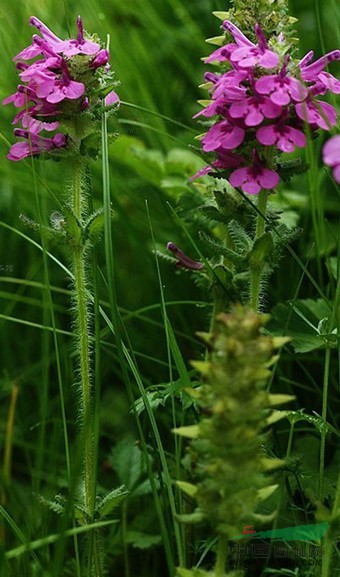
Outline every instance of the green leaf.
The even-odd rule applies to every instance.
[[[100,238],[103,232],[105,221],[103,209],[101,208],[90,216],[85,225],[84,235],[87,240],[88,237],[90,241],[94,243],[100,240]]]
[[[120,482],[131,492],[139,480],[143,473],[143,458],[141,450],[137,447],[131,439],[127,438],[119,442],[110,455],[109,460],[112,466],[116,472]]]
[[[318,332],[318,326],[320,321],[330,314],[329,308],[323,299],[312,300],[311,298],[304,300],[297,300],[293,305],[286,303],[281,303],[274,308],[272,312],[272,317],[267,327],[271,334],[282,335],[283,327],[285,328],[285,332],[292,338],[292,342],[295,352],[300,353],[305,353],[325,346],[325,342],[320,336]]]
[[[252,249],[248,256],[249,260],[250,267],[256,267],[260,266],[265,262],[266,262],[273,249],[273,241],[271,233],[266,233],[255,241]]]
[[[129,494],[124,485],[111,491],[103,498],[101,500],[97,506],[96,510],[100,515],[100,517],[104,517],[112,513]]]
[[[176,516],[179,522],[186,524],[197,523],[201,522],[204,518],[204,517],[203,513],[199,510],[198,509],[193,512],[194,513],[186,514],[180,514]]]
[[[132,545],[134,548],[143,549],[148,549],[152,547],[161,543],[162,539],[161,535],[151,535],[140,531],[130,530],[125,535],[125,542]]]
[[[83,239],[83,229],[81,224],[73,212],[71,208],[66,205],[65,204],[63,208],[64,222],[65,222],[64,227],[68,244],[72,246],[81,246]]]
[[[61,495],[56,495],[53,501],[46,499],[42,496],[40,495],[36,495],[38,502],[48,508],[52,511],[56,513],[62,515],[65,511],[66,499]]]
[[[213,221],[225,223],[226,221],[226,217],[213,205],[204,205],[199,208],[199,209],[202,214],[207,218],[210,220],[215,220]]]
[[[197,486],[194,485],[194,484],[183,481],[176,481],[176,484],[181,490],[183,492],[191,497],[195,497],[195,496],[197,492]]]

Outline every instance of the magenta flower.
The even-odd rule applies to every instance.
[[[263,146],[272,146],[274,145],[283,152],[289,153],[294,151],[296,147],[306,147],[306,136],[302,131],[286,124],[279,120],[276,124],[260,127],[256,133],[256,138]]]
[[[296,112],[300,119],[311,125],[312,128],[319,127],[325,130],[330,130],[332,126],[335,126],[337,121],[337,116],[335,108],[326,102],[308,99],[306,101],[295,105]]]
[[[327,65],[332,62],[340,59],[340,50],[335,50],[330,52],[323,56],[313,63],[310,63],[314,56],[313,51],[310,51],[299,63],[301,73],[301,77],[303,81],[310,82],[317,82],[319,78],[320,73],[322,73]]]
[[[269,49],[261,28],[258,24],[255,27],[255,32],[259,41],[257,46],[247,39],[243,34],[234,24],[227,20],[223,22],[223,28],[232,34],[236,43],[236,47],[231,51],[230,58],[231,63],[236,65],[241,68],[252,68],[257,65],[267,69],[272,69],[277,67],[280,61],[279,56],[274,52]]]
[[[246,160],[242,156],[221,148],[214,151],[218,155],[218,159],[213,162],[212,165],[208,165],[199,170],[196,174],[192,176],[189,180],[192,181],[197,179],[208,174],[216,169],[223,170],[227,170],[238,166]]]
[[[54,46],[54,50],[59,53],[61,53],[65,56],[70,57],[80,54],[87,55],[93,55],[98,53],[101,48],[99,44],[85,39],[83,33],[83,27],[82,20],[79,15],[77,21],[78,33],[77,38],[69,40],[61,41]]]
[[[45,138],[21,129],[15,129],[14,134],[18,137],[24,138],[25,141],[18,142],[11,146],[7,159],[14,161],[18,161],[33,155],[38,155],[44,152],[50,152],[54,149],[57,149],[65,147],[67,143],[67,138],[63,133],[58,133],[52,138]]]
[[[264,76],[255,82],[255,88],[256,92],[262,95],[267,95],[275,105],[283,106],[288,105],[291,101],[296,102],[302,102],[308,95],[308,89],[297,79],[288,75],[287,70],[288,59],[287,58],[279,74]]]
[[[16,65],[22,83],[18,87],[16,92],[3,100],[3,104],[11,103],[17,108],[21,109],[15,117],[13,123],[21,123],[22,128],[15,129],[14,135],[25,139],[12,147],[8,156],[9,160],[19,160],[30,155],[36,155],[42,152],[51,152],[55,149],[67,146],[80,146],[80,139],[90,135],[89,127],[95,127],[95,119],[93,115],[93,105],[99,104],[103,98],[107,106],[119,102],[119,96],[113,91],[109,92],[113,82],[109,64],[109,52],[99,44],[85,38],[81,18],[77,20],[78,33],[77,38],[64,41],[58,38],[43,22],[32,16],[30,22],[43,36],[34,35],[32,45],[23,50],[15,57]],[[77,117],[77,123],[73,123],[73,136],[58,133],[48,139],[39,134],[45,131],[50,133],[64,125],[69,132],[73,117]],[[37,56],[40,57],[31,64],[23,62]],[[80,128],[83,117],[86,125],[86,131]],[[81,137],[77,134],[79,129]]]
[[[207,152],[222,148],[226,150],[231,150],[236,148],[243,142],[245,135],[245,130],[237,126],[230,124],[228,120],[224,120],[217,123],[211,127],[202,140],[203,150]]]
[[[229,62],[229,69],[219,74],[208,72],[204,77],[212,99],[194,117],[216,118],[214,123],[202,139],[203,152],[214,152],[217,158],[198,172],[193,178],[205,175],[217,170],[226,170],[228,175],[231,168],[237,168],[230,174],[230,182],[251,194],[257,193],[262,188],[272,189],[279,183],[279,175],[274,169],[277,162],[277,155],[271,157],[272,166],[263,166],[258,157],[251,161],[249,157],[254,145],[262,158],[261,148],[271,146],[284,153],[292,152],[297,147],[306,147],[306,130],[328,129],[336,124],[336,111],[331,105],[315,98],[328,92],[340,93],[340,82],[324,68],[331,62],[340,59],[340,50],[334,50],[313,63],[314,53],[310,52],[299,62],[292,61],[287,51],[286,40],[281,32],[277,38],[273,38],[273,45],[278,47],[279,54],[270,49],[261,27],[257,24],[254,29],[259,43],[253,44],[232,22],[225,20],[222,27],[233,36],[234,43],[229,43],[215,50],[205,61]],[[229,153],[232,157],[226,158]]]
[[[279,184],[279,175],[274,171],[263,166],[256,152],[253,152],[253,164],[247,167],[239,168],[232,172],[229,178],[229,181],[233,187],[240,187],[245,193],[252,194],[257,194],[262,189],[273,189]]]
[[[242,118],[247,126],[258,126],[265,118],[272,119],[280,115],[282,111],[282,107],[272,102],[268,97],[260,96],[255,94],[255,95],[231,104],[229,111],[230,116],[235,119]]]
[[[331,167],[334,179],[338,183],[340,183],[340,135],[335,135],[328,140],[325,144],[322,151],[323,155],[323,163]]]
[[[108,95],[106,96],[104,101],[106,106],[110,106],[114,104],[118,104],[120,103],[120,99],[118,95],[114,90],[110,91]]]

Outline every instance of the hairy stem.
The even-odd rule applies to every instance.
[[[83,448],[84,502],[83,504],[88,522],[92,522],[94,518],[96,491],[96,482],[94,456],[94,420],[93,415],[94,411],[91,378],[90,309],[86,261],[86,247],[82,239],[74,243],[70,243],[72,254],[72,266],[74,278],[74,313],[77,343],[76,351],[78,364],[81,406],[81,433]],[[81,159],[76,159],[73,166],[72,181],[72,207],[74,215],[81,225],[88,212],[88,201],[84,192],[84,182],[85,166]],[[99,577],[102,575],[98,539],[95,535],[90,535],[88,542],[88,575]]]
[[[264,263],[258,263],[255,265],[250,267],[250,308],[256,312],[259,312],[261,293],[261,282],[264,265]],[[256,220],[255,241],[262,237],[265,231],[265,218],[268,196],[268,191],[262,189],[259,194],[257,207],[259,212]]]

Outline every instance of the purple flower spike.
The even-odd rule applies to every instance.
[[[230,124],[228,120],[224,120],[212,126],[202,140],[203,146],[203,151],[208,152],[221,148],[228,150],[236,149],[243,141],[245,136],[245,130],[237,126]]]
[[[171,251],[179,261],[176,264],[176,268],[184,268],[192,270],[200,270],[204,267],[203,263],[198,262],[193,260],[184,254],[184,252],[173,243],[168,241],[167,245],[167,249]]]
[[[328,140],[325,144],[323,148],[323,163],[331,167],[333,175],[335,181],[340,184],[340,135],[335,135]]]
[[[268,169],[261,165],[261,163],[256,152],[254,152],[254,160],[253,165],[243,168],[239,168],[232,172],[229,178],[230,184],[234,187],[240,187],[245,193],[252,194],[257,194],[262,189],[273,189],[279,184],[279,176],[275,171]]]
[[[113,77],[109,64],[109,52],[98,44],[84,38],[82,19],[78,17],[77,23],[78,33],[76,39],[62,40],[58,37],[40,20],[32,16],[29,23],[36,28],[41,35],[33,34],[33,44],[22,51],[15,57],[16,65],[22,84],[18,85],[17,92],[4,99],[2,104],[12,103],[18,110],[12,123],[22,127],[14,129],[14,135],[25,140],[12,145],[8,156],[9,160],[18,161],[31,155],[38,155],[42,152],[53,152],[57,148],[72,147],[79,148],[85,132],[89,134],[95,130],[94,124],[88,111],[91,107],[99,105],[113,83]],[[119,96],[112,90],[107,94],[105,101],[107,105],[119,104]],[[61,132],[53,135],[54,131],[63,129],[72,133],[72,138]],[[31,63],[22,62],[39,56]],[[74,121],[73,131],[70,130],[73,117]],[[81,128],[86,124],[86,131]],[[46,132],[49,138],[45,137]]]

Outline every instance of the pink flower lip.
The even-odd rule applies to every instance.
[[[253,165],[242,168],[239,168],[232,172],[229,178],[230,184],[235,188],[240,187],[245,193],[252,194],[257,194],[262,189],[267,189],[271,190],[277,186],[279,182],[279,175],[274,171],[263,166],[256,151],[254,149],[253,156],[254,158]]]
[[[120,103],[120,99],[118,95],[115,91],[112,90],[105,98],[104,103],[105,101],[105,106],[109,106],[114,104],[118,104]]]

